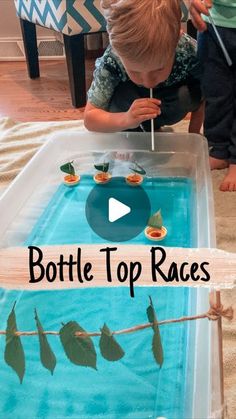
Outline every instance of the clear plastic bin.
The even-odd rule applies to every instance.
[[[208,152],[206,140],[200,135],[187,134],[159,133],[155,135],[155,152],[150,151],[151,139],[149,134],[141,133],[98,134],[85,132],[72,134],[64,132],[53,136],[39,151],[15,180],[4,194],[0,200],[0,247],[21,246],[25,241],[35,223],[44,210],[52,195],[56,190],[62,178],[58,167],[66,161],[75,160],[75,164],[80,168],[80,173],[91,173],[91,160],[98,159],[108,152],[108,156],[114,156],[114,153],[134,153],[140,164],[150,167],[150,176],[167,177],[186,177],[193,180],[195,191],[195,204],[193,210],[194,227],[193,225],[194,247],[215,247],[215,233],[212,190],[208,162]],[[191,325],[188,339],[194,349],[186,361],[186,397],[184,401],[185,405],[186,418],[199,419],[217,417],[215,412],[220,412],[221,404],[217,325],[207,321],[202,322],[198,321]],[[209,290],[199,288],[197,292],[197,298],[190,302],[191,307],[196,306],[195,313],[201,313],[207,311],[209,306]],[[122,165],[114,167],[114,175],[122,175]]]

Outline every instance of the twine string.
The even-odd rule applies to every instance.
[[[222,304],[217,305],[210,296],[210,306],[209,310],[205,313],[194,316],[186,316],[176,319],[169,319],[157,322],[156,324],[159,326],[176,323],[180,323],[188,321],[192,321],[202,319],[207,319],[210,321],[216,321],[220,319],[220,318],[224,318],[230,321],[234,318],[234,312],[232,306],[224,308]],[[153,327],[154,323],[147,323],[138,325],[125,329],[114,331],[111,332],[111,335],[117,335],[133,333],[139,331],[149,328]],[[89,333],[81,332],[76,332],[75,335],[77,337],[93,337],[100,336],[103,334],[100,332],[87,332]],[[36,331],[16,331],[14,336],[34,336],[40,334]],[[61,332],[53,331],[45,331],[41,334],[48,335],[59,335]],[[8,333],[5,331],[0,331],[0,335],[5,335]]]

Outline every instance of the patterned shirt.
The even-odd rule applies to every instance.
[[[96,60],[93,82],[88,92],[88,101],[96,107],[106,110],[109,109],[109,105],[115,89],[119,83],[129,80],[129,77],[120,59],[112,50],[111,46],[108,46],[103,56]],[[158,85],[158,87],[167,87],[192,80],[201,80],[201,71],[200,64],[196,56],[196,43],[192,38],[185,34],[183,34],[180,39],[177,46],[174,64],[171,73],[166,81]]]

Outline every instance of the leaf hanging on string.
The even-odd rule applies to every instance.
[[[108,327],[107,327],[105,323],[103,327],[101,330],[101,337],[99,343],[101,353],[104,358],[109,361],[116,361],[121,359],[125,354],[125,353],[119,344],[117,343]]]
[[[160,334],[159,329],[158,331],[154,333],[152,343],[152,349],[154,357],[157,363],[161,368],[164,361],[163,351]]]
[[[149,218],[148,222],[148,226],[151,227],[159,229],[161,229],[163,225],[163,222],[161,214],[161,210],[158,211]]]
[[[72,175],[74,176],[75,174],[75,170],[73,165],[73,161],[72,161],[70,162],[69,162],[60,166],[60,170],[67,174]]]
[[[36,324],[38,331],[40,350],[40,357],[42,365],[51,372],[52,376],[56,365],[56,358],[49,344],[40,321],[37,314],[37,312],[35,309],[35,318]]]
[[[150,323],[154,323],[152,327],[154,332],[152,343],[152,349],[154,357],[158,365],[162,366],[164,359],[163,349],[161,339],[159,328],[157,322],[157,318],[153,305],[151,297],[150,298],[150,304],[148,308],[147,309],[147,316]]]
[[[14,308],[16,303],[15,302],[7,321],[6,336],[6,343],[4,357],[6,363],[13,368],[13,369],[17,374],[20,380],[20,383],[22,383],[25,371],[25,357],[23,348],[20,337],[14,334],[18,331],[17,328],[15,312]]]
[[[109,163],[104,163],[102,164],[94,165],[95,169],[104,173],[107,173],[109,169]]]
[[[78,365],[89,367],[96,369],[96,357],[97,359],[96,353],[93,342],[89,336],[85,336],[81,337],[75,336],[75,332],[86,333],[86,332],[78,323],[74,321],[70,321],[61,328],[60,333],[60,339],[66,354],[70,361],[75,364]]]
[[[135,167],[134,168],[130,168],[130,170],[131,170],[135,173],[145,176],[146,174],[146,172],[142,166],[141,166],[136,162],[134,162]]]

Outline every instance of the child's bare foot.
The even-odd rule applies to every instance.
[[[227,174],[223,180],[220,186],[220,190],[223,191],[228,191],[233,192],[231,191],[236,191],[236,164],[231,164],[230,163],[228,172]]]
[[[227,160],[218,159],[210,156],[209,158],[210,166],[211,170],[219,170],[224,169],[230,166],[229,165],[229,164]]]

